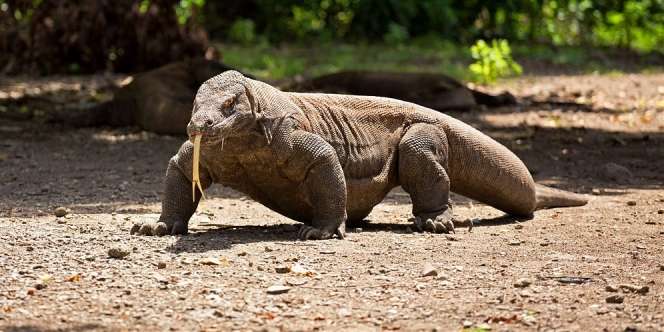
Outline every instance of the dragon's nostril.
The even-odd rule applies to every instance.
[[[213,122],[211,119],[208,119],[205,121],[205,125],[208,126],[212,126]]]

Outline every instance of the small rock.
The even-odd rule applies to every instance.
[[[509,245],[514,246],[519,246],[522,242],[519,240],[510,240],[508,243]]]
[[[212,257],[207,257],[199,260],[199,263],[203,265],[221,265],[221,261],[219,259]]]
[[[347,308],[341,308],[337,310],[337,315],[340,317],[346,317],[351,316],[351,310]]]
[[[290,279],[286,280],[286,283],[291,286],[300,286],[306,284],[308,281],[306,279],[302,278],[297,278],[299,279]]]
[[[518,230],[523,229],[523,225],[521,224],[517,224],[513,227]]]
[[[462,323],[463,328],[468,329],[474,325],[474,323],[473,322],[468,320],[464,320]]]
[[[624,296],[618,294],[614,294],[607,297],[606,300],[607,303],[619,304],[624,302]]]
[[[35,294],[37,290],[34,288],[31,287],[27,289],[27,295],[35,295]]]
[[[459,240],[456,236],[452,235],[445,235],[445,238],[449,241],[459,241]]]
[[[659,270],[662,271],[664,271],[664,264],[660,264],[659,266]]]
[[[237,255],[241,257],[246,256],[249,254],[245,251],[243,251],[237,254]]]
[[[609,292],[616,292],[618,291],[618,287],[617,287],[613,285],[606,285],[605,288],[606,291]]]
[[[167,264],[166,262],[162,261],[161,261],[157,263],[157,267],[158,269],[162,269],[166,268]]]
[[[282,274],[283,273],[289,273],[291,271],[291,267],[290,266],[283,265],[275,267],[275,272],[278,273]]]
[[[271,248],[272,247],[266,246],[264,248],[265,252],[271,252],[275,250]]]
[[[68,213],[67,209],[64,207],[58,207],[54,209],[54,213],[56,217],[63,217],[67,215]]]
[[[649,291],[649,287],[647,286],[640,286],[629,284],[622,284],[618,287],[624,291],[627,291],[640,294],[643,295],[648,293]]]
[[[38,283],[34,285],[34,288],[37,290],[42,290],[46,288],[47,288],[47,284],[45,283]]]
[[[628,206],[636,206],[637,202],[633,200],[630,200],[626,202]]]
[[[59,218],[56,218],[56,223],[61,224],[66,224],[67,221],[65,221],[67,220],[61,217],[57,217]]]
[[[113,247],[108,250],[108,256],[111,258],[118,259],[122,259],[130,254],[130,251],[126,248],[118,246],[114,247]]]
[[[424,266],[421,273],[421,277],[436,276],[438,275],[438,272],[436,268],[435,268],[431,265],[427,263]]]
[[[281,294],[289,292],[291,288],[287,286],[278,285],[275,285],[268,287],[266,292],[269,294],[274,295]]]
[[[514,287],[520,288],[524,288],[529,286],[533,283],[532,282],[530,279],[526,278],[520,278],[514,283]]]
[[[336,252],[332,250],[326,249],[319,251],[320,254],[335,254]]]
[[[656,212],[659,214],[664,214],[664,209],[660,209]]]

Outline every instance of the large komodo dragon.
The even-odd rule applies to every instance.
[[[452,191],[480,201],[513,215],[528,216],[540,208],[584,205],[587,201],[583,196],[535,184],[525,165],[507,148],[468,125],[447,115],[410,103],[388,98],[345,95],[294,93],[282,92],[267,84],[249,79],[234,71],[227,71],[206,81],[199,89],[194,101],[192,118],[187,128],[190,139],[202,134],[200,179],[204,188],[219,183],[235,188],[275,211],[303,223],[298,235],[300,239],[323,239],[335,236],[343,238],[346,221],[359,221],[366,217],[391,189],[399,185],[411,196],[416,228],[431,232],[453,232],[452,214],[449,196]],[[192,193],[192,164],[193,144],[188,140],[170,161],[167,170],[161,216],[157,222],[133,225],[131,232],[146,235],[187,234],[189,220],[198,205],[200,192]]]

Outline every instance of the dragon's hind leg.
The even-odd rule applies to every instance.
[[[426,124],[416,124],[409,127],[399,143],[398,168],[400,185],[410,194],[413,206],[412,210],[415,217],[415,226],[418,230],[438,233],[449,232],[454,232],[451,205],[449,201],[450,181],[446,170],[447,166],[448,143],[444,132],[434,125]]]

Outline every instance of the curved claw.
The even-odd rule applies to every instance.
[[[130,230],[131,235],[138,234],[136,235],[151,236],[161,236],[168,235],[187,234],[188,230],[188,226],[186,222],[176,221],[170,226],[165,222],[138,222],[134,224]]]
[[[342,238],[344,237],[344,233],[339,228],[334,234],[332,233],[322,231],[319,229],[308,225],[304,225],[299,228],[298,234],[298,239],[303,241],[310,240],[320,240],[332,238],[333,235],[335,234]]]
[[[441,233],[455,233],[454,222],[452,215],[451,207],[449,208],[442,213],[438,215],[420,216],[411,219],[416,230],[420,232]]]

